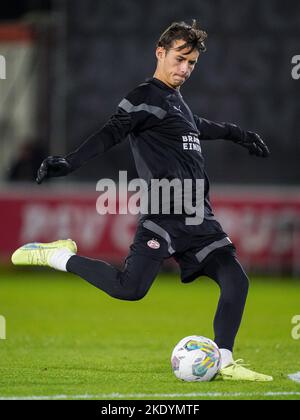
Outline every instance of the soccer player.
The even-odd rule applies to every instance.
[[[245,131],[233,124],[212,122],[193,114],[181,95],[180,88],[190,77],[201,55],[205,50],[206,33],[197,27],[194,20],[191,26],[183,22],[175,22],[161,35],[156,49],[157,67],[153,78],[147,80],[132,91],[120,102],[116,112],[101,129],[89,138],[74,152],[64,157],[48,157],[42,164],[38,172],[37,181],[40,185],[45,178],[64,176],[80,168],[91,159],[101,155],[128,136],[140,178],[147,181],[150,190],[152,186],[151,180],[194,180],[192,193],[196,193],[195,180],[204,180],[204,221],[195,225],[187,225],[186,220],[187,214],[142,214],[137,229],[136,235],[123,269],[119,270],[105,262],[77,256],[77,245],[71,240],[63,240],[47,244],[36,243],[23,246],[12,255],[12,262],[16,265],[30,265],[49,266],[55,269],[76,274],[114,298],[131,301],[140,300],[146,295],[158,273],[164,259],[173,257],[180,266],[182,283],[191,282],[201,276],[208,276],[218,284],[221,291],[219,303],[214,321],[215,341],[221,350],[222,364],[219,376],[225,380],[269,381],[273,378],[245,368],[240,362],[233,359],[233,348],[242,318],[248,291],[248,278],[236,257],[235,247],[214,216],[209,198],[209,181],[204,168],[204,161],[201,148],[201,140],[221,139],[233,142],[247,149],[251,155],[266,157],[270,154],[268,148],[259,135],[249,131]],[[173,210],[176,205],[175,201],[170,203]]]

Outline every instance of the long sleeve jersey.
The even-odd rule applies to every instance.
[[[204,219],[214,219],[209,197],[209,181],[205,168],[201,145],[202,140],[226,139],[236,141],[240,140],[245,132],[235,125],[227,123],[216,123],[202,118],[192,113],[179,91],[168,86],[156,78],[152,78],[140,85],[128,94],[120,103],[115,114],[108,121],[103,128],[93,135],[75,151],[66,157],[74,170],[80,167],[92,158],[102,154],[129,136],[130,143],[139,177],[147,182],[150,193],[151,185],[151,180],[159,180],[166,179],[170,181],[176,179],[183,180],[204,180]]]

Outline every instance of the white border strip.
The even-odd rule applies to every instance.
[[[300,372],[299,372],[292,374],[288,375],[288,378],[295,382],[300,383]]]
[[[150,400],[154,398],[203,398],[207,397],[212,398],[227,398],[250,397],[281,397],[298,396],[300,400],[300,392],[277,392],[255,393],[219,393],[194,393],[154,394],[121,394],[117,393],[92,395],[87,394],[83,395],[63,395],[41,396],[18,396],[0,397],[0,401],[7,400],[66,400],[70,399],[79,400],[89,400],[93,399],[100,400],[114,400],[143,399]]]

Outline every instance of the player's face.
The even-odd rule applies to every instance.
[[[179,89],[191,75],[197,63],[199,56],[199,52],[196,50],[190,51],[190,47],[179,51],[178,48],[185,44],[185,41],[181,40],[177,40],[173,42],[173,46],[168,52],[162,47],[157,48],[156,55],[158,60],[158,64],[157,69],[155,76],[161,80],[169,86],[175,89]]]

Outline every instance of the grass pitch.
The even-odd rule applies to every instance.
[[[223,382],[218,380],[210,383],[184,383],[175,378],[170,368],[170,355],[175,344],[183,337],[196,334],[213,338],[212,322],[219,295],[218,289],[212,280],[202,279],[188,285],[181,284],[177,275],[161,275],[156,281],[146,298],[139,302],[125,302],[114,300],[90,285],[72,275],[43,270],[38,272],[20,271],[0,274],[0,314],[6,318],[7,340],[0,340],[0,398],[95,399],[142,399],[151,400],[188,399],[300,399],[300,383],[293,382],[286,376],[300,371],[300,341],[292,339],[292,318],[300,312],[300,282],[283,279],[252,280],[248,302],[242,326],[236,343],[235,358],[243,358],[256,370],[274,376],[274,383]]]

